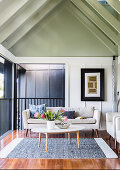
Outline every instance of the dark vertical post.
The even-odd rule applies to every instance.
[[[26,109],[26,101],[27,99],[25,97],[25,111]]]
[[[112,112],[116,112],[117,111],[117,107],[116,102],[117,104],[116,99],[116,91],[117,93],[116,88],[117,90],[116,85],[116,65],[115,56],[113,56],[112,67]]]
[[[21,107],[19,116],[20,120],[20,128],[22,131],[22,110],[23,102],[21,102],[25,100],[20,99],[21,103],[20,101]]]
[[[14,64],[14,130],[18,129],[17,128],[17,66],[18,65]]]
[[[18,106],[17,113],[17,127],[18,125],[17,129],[19,130],[19,118],[20,106],[20,102],[21,102],[19,98],[17,100],[17,108]]]
[[[6,118],[6,123],[8,119],[9,124],[8,122],[6,125],[3,126],[5,126],[4,129],[9,130],[13,129],[12,128],[12,104],[11,100],[12,96],[12,63],[6,60],[4,62],[4,98],[8,98],[8,100],[5,100],[4,103],[8,102],[7,108],[3,108],[8,110],[4,111],[6,110],[3,111],[6,112],[4,115]]]
[[[64,68],[63,73],[63,97],[64,99],[61,100],[63,100],[62,105],[63,106],[65,107],[65,70]]]

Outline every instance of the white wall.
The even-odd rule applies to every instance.
[[[112,58],[98,58],[94,57],[96,58],[87,58],[81,59],[81,58],[74,60],[70,62],[70,106],[94,106],[94,107],[102,112],[102,126],[104,126],[105,122],[105,116],[106,112],[112,111]],[[103,102],[81,102],[81,68],[104,68],[105,70],[105,101]]]
[[[19,63],[65,63],[66,65],[66,76],[65,80],[66,84],[65,92],[66,100],[66,106],[76,107],[83,106],[94,106],[94,107],[102,112],[102,126],[104,126],[105,122],[105,116],[106,112],[108,112],[112,111],[112,57],[29,57],[31,58],[25,57],[21,57],[17,58],[16,56],[16,62]],[[101,102],[82,102],[81,99],[81,68],[104,68],[105,70],[105,101]]]

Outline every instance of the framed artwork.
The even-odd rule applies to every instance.
[[[86,69],[81,69],[81,101],[104,101],[104,69],[96,69],[84,68]]]

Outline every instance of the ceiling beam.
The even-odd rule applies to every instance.
[[[106,0],[110,6],[120,14],[120,1],[118,0]]]
[[[44,18],[55,8],[63,1],[61,0],[53,0],[51,1],[50,1],[44,5],[44,6],[40,11],[30,18],[29,19],[29,20],[12,34],[10,34],[12,35],[8,37],[2,44],[4,46],[8,49],[9,49],[13,46],[23,37],[36,25]]]
[[[109,38],[117,45],[120,46],[120,43],[118,35],[114,34],[116,33],[114,32],[109,28],[110,27],[106,25],[102,19],[101,19],[91,10],[80,0],[71,0],[72,3],[81,11],[96,25],[98,26],[96,27],[99,27],[108,37]]]
[[[118,47],[115,45],[113,43],[105,34],[90,21],[86,16],[77,9],[74,5],[70,4],[69,5],[67,8],[68,9],[70,13],[72,13],[79,21],[80,22],[96,37],[98,39],[110,50],[108,51],[111,51],[113,55],[117,55],[118,51]]]
[[[88,4],[90,4],[96,11],[98,13],[113,27],[115,28],[113,29],[116,29],[120,34],[120,23],[111,13],[106,10],[108,9],[106,9],[96,0],[86,0]]]
[[[15,63],[15,56],[3,46],[0,44],[0,56],[1,56],[10,61],[14,63]]]
[[[9,7],[5,7],[7,8],[3,10],[5,11],[1,13],[0,16],[0,30],[1,28],[5,23],[9,21],[11,17],[14,17],[12,16],[16,14],[17,11],[18,13],[18,9],[19,10],[29,1],[27,0],[21,0],[19,1],[13,1],[15,2],[10,5],[7,6]]]
[[[32,0],[28,7],[24,9],[21,13],[21,14],[14,18],[14,20],[13,20],[3,28],[0,32],[1,32],[0,39],[0,43],[2,43],[4,41],[23,24],[38,11],[43,5],[49,1],[50,0],[34,0],[33,2]]]

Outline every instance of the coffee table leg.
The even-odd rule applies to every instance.
[[[77,131],[77,136],[78,148],[80,148],[80,144],[79,137],[79,131]]]
[[[39,133],[39,142],[38,146],[40,147],[41,139],[41,133]]]
[[[46,133],[46,153],[48,150],[48,133]]]
[[[69,143],[70,145],[70,133],[68,133]]]

